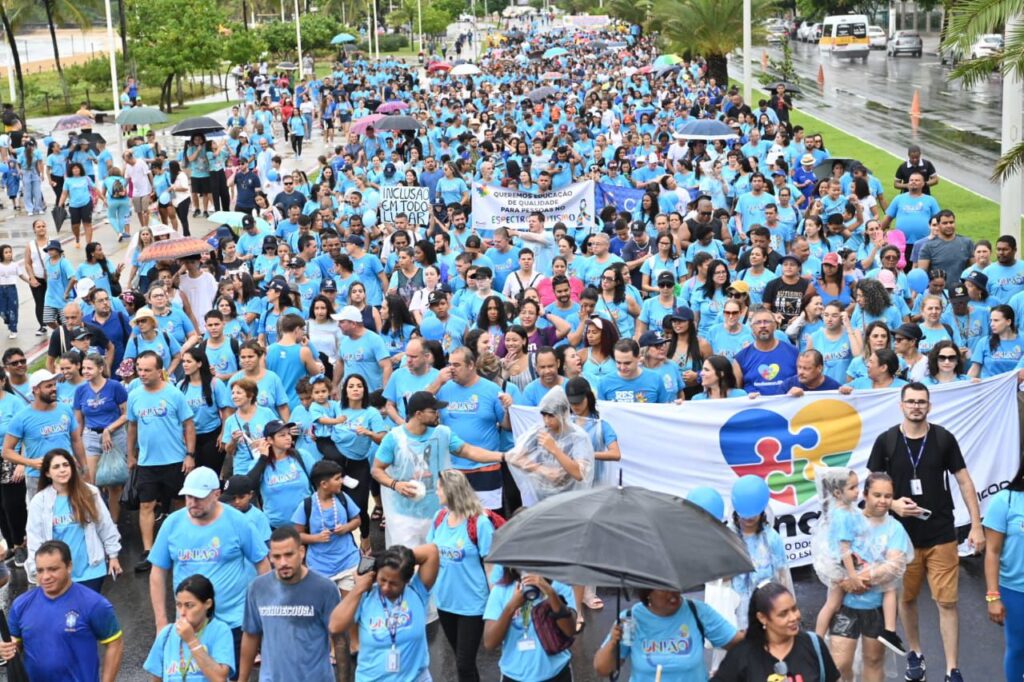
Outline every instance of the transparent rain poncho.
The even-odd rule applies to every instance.
[[[507,459],[512,474],[521,492],[524,506],[529,506],[559,493],[592,487],[594,473],[594,452],[590,437],[584,429],[571,423],[569,403],[562,387],[553,387],[539,403],[539,412],[555,416],[559,423],[557,430],[548,429],[542,421],[518,437],[514,448],[509,452]],[[549,450],[541,444],[542,434],[550,435],[561,452],[578,464],[581,476],[579,480],[572,476]]]
[[[426,494],[420,499],[408,498],[389,488],[381,487],[382,501],[387,520],[385,529],[387,546],[394,544],[413,546],[424,543],[433,518],[440,508],[437,485],[440,472],[451,467],[450,454],[450,430],[445,425],[431,428],[421,439],[410,436],[403,426],[392,430],[391,434],[395,441],[394,461],[386,470],[389,476],[399,481],[421,483]]]
[[[847,555],[853,553],[853,546],[866,527],[861,509],[846,504],[842,496],[853,470],[845,467],[829,467],[819,466],[814,469],[815,483],[821,506],[821,514],[812,533],[811,546],[813,565],[820,580],[826,585],[830,586],[848,577],[843,563]]]

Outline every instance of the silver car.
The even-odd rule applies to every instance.
[[[900,54],[909,54],[915,57],[921,57],[923,52],[923,42],[921,37],[916,31],[897,31],[887,45],[887,55],[896,57]]]

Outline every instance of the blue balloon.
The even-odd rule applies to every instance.
[[[444,335],[444,325],[434,316],[424,317],[420,325],[420,332],[423,338],[427,340],[434,340],[438,341],[442,339]]]
[[[725,515],[725,506],[724,501],[718,491],[708,486],[701,486],[690,491],[686,499],[691,502],[699,506],[720,521],[724,521]]]
[[[770,497],[770,492],[766,483],[762,478],[752,475],[746,475],[737,480],[731,491],[731,500],[733,508],[741,518],[756,518],[767,508]]]
[[[923,270],[919,268],[913,268],[907,275],[907,281],[910,288],[917,293],[922,294],[927,290],[929,282],[928,274]]]

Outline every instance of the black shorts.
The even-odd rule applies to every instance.
[[[842,606],[833,618],[830,625],[829,631],[832,636],[855,640],[864,637],[875,639],[884,631],[884,619],[882,607],[871,609],[854,609],[846,606]]]
[[[323,125],[324,129],[334,129],[334,123],[333,118],[323,118]]]
[[[81,207],[68,207],[70,219],[72,224],[88,223],[92,222],[93,205],[91,202]]]
[[[182,463],[148,466],[139,466],[136,481],[137,490],[140,502],[151,502],[166,499],[181,499],[180,491],[184,483],[185,475],[182,471]]]
[[[211,187],[212,185],[210,177],[192,177],[191,182],[192,190],[195,194],[200,195],[212,193]]]

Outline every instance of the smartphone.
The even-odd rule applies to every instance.
[[[374,570],[375,564],[375,558],[371,556],[361,556],[357,569],[357,575],[363,575]]]
[[[919,511],[921,512],[917,517],[922,520],[929,520],[932,514],[932,511],[926,508],[918,507]]]

